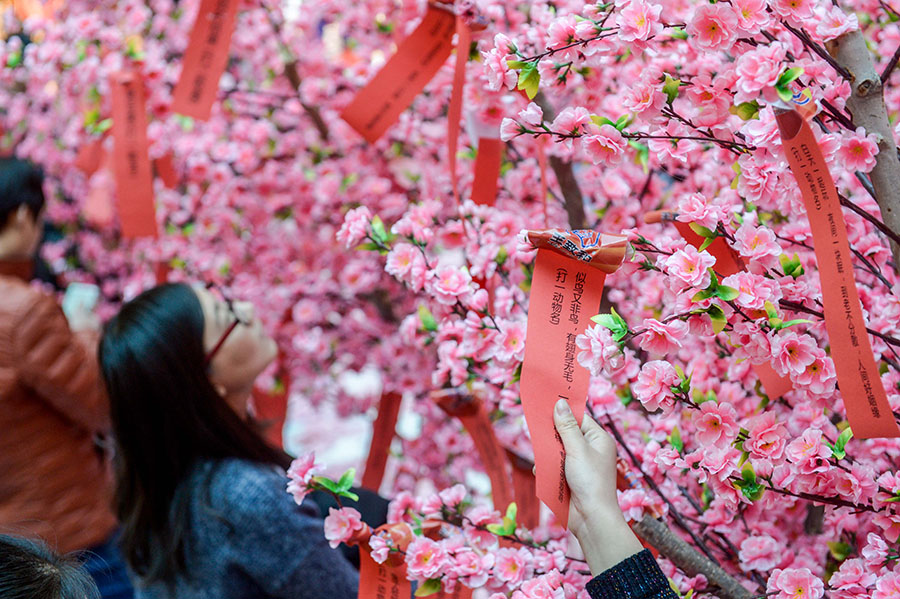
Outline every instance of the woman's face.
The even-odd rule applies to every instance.
[[[255,313],[253,305],[247,302],[233,302],[230,310],[227,303],[206,289],[195,288],[204,316],[204,350],[208,354],[221,339],[226,330],[235,322],[237,316],[240,321],[215,354],[209,365],[209,376],[211,381],[240,415],[246,415],[246,401],[256,378],[277,356],[277,347],[273,339],[269,337]]]

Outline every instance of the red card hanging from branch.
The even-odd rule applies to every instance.
[[[452,38],[456,28],[456,16],[446,9],[429,6],[423,21],[399,46],[397,51],[367,85],[359,91],[353,101],[342,112],[341,117],[371,144],[377,141],[429,82],[448,58],[452,50]]]
[[[809,125],[796,110],[776,110],[776,116],[786,156],[803,198],[812,231],[822,291],[824,317],[839,386],[849,422],[855,437],[862,438],[899,437],[900,433],[884,390],[866,330],[853,272],[853,264],[845,225],[836,189],[819,146]]]
[[[740,255],[728,245],[723,237],[717,237],[707,246],[706,251],[716,258],[715,271],[725,277],[744,271],[746,267]],[[767,396],[772,400],[778,399],[794,388],[790,378],[779,375],[769,363],[760,363],[752,366]],[[677,214],[665,211],[655,211],[645,215],[644,220],[648,223],[653,223],[668,220],[672,221],[675,227],[684,240],[696,248],[700,248],[706,240],[692,229],[689,224],[677,220]]]
[[[613,272],[622,264],[628,248],[625,238],[591,231],[550,231],[527,232],[527,240],[538,249],[529,304],[526,346],[521,378],[521,396],[526,420],[534,447],[537,495],[551,510],[561,526],[567,526],[570,495],[564,472],[565,451],[553,424],[553,407],[559,399],[565,400],[570,406],[578,422],[582,420],[590,377],[589,372],[577,363],[576,337],[584,332],[599,309],[606,273]]]
[[[113,167],[116,181],[119,217],[123,236],[130,238],[150,236],[157,237],[157,228],[152,180],[152,170],[148,152],[147,121],[143,83],[137,73],[129,70],[111,76],[112,109],[114,145]]]
[[[503,148],[503,142],[498,138],[481,137],[478,141],[478,146],[474,171],[471,198],[477,204],[494,206],[498,189],[498,180],[502,164]]]
[[[236,22],[238,0],[201,0],[196,20],[193,26],[187,48],[184,54],[182,72],[173,91],[172,111],[200,120],[207,120],[218,94],[220,79],[227,65],[230,45]]]

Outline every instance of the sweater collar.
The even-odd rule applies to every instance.
[[[34,260],[30,259],[8,259],[4,260],[0,259],[0,276],[6,276],[20,279],[27,282],[32,278],[34,270]]]

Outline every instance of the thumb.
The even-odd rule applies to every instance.
[[[582,421],[581,430],[588,445],[601,454],[604,455],[609,452],[616,453],[616,448],[615,443],[610,434],[599,425],[589,414],[586,413]]]
[[[554,423],[567,454],[572,454],[582,451],[585,443],[584,438],[573,413],[565,400],[560,399],[556,404],[554,410]]]

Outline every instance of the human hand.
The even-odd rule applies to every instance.
[[[596,575],[634,554],[642,550],[642,546],[625,521],[618,503],[616,491],[616,445],[611,436],[586,413],[580,428],[566,401],[560,400],[554,408],[554,422],[566,451],[565,472],[571,493],[569,517],[569,527],[580,543],[591,571]]]

